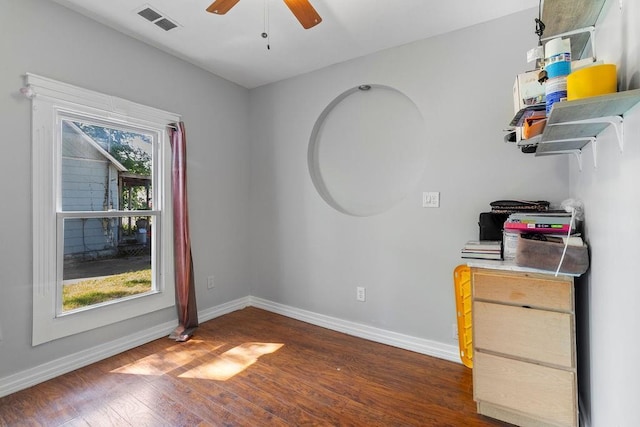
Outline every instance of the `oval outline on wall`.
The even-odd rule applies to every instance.
[[[313,183],[318,193],[331,207],[347,215],[362,217],[372,216],[388,211],[402,201],[416,187],[424,173],[427,164],[426,129],[424,119],[417,106],[410,98],[397,89],[384,85],[360,85],[345,91],[328,104],[316,120],[310,137],[308,149],[308,168]],[[350,142],[342,140],[325,142],[323,151],[323,138],[332,132],[332,118],[346,135],[359,132],[370,133],[375,135],[356,135],[356,139],[367,139],[366,144],[379,137],[387,139],[374,141],[373,155],[369,156],[369,165],[366,164],[367,156],[357,159],[351,159],[354,170],[359,168],[359,174],[350,174],[350,164],[343,164],[339,151],[344,145],[351,154],[360,150],[361,154],[371,154],[362,152],[363,141]],[[350,113],[366,123],[356,123],[354,127],[345,125],[345,117],[336,116],[342,108],[348,112],[348,108],[358,108]],[[389,132],[399,131],[400,138],[390,138]],[[381,123],[390,117],[393,123]],[[375,187],[365,184],[365,180],[371,181]],[[403,120],[407,122],[402,130]],[[394,108],[394,112],[384,110]],[[381,168],[385,172],[380,176]],[[326,154],[332,150],[334,154]]]

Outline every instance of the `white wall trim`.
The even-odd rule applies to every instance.
[[[354,336],[454,362],[461,363],[456,346],[410,336],[293,307],[251,296],[247,296],[198,312],[200,322],[205,322],[248,306],[252,306],[312,324]],[[5,396],[115,355],[135,347],[166,336],[176,327],[176,321],[170,321],[94,347],[44,363],[40,365],[0,379],[0,397]]]
[[[329,316],[273,302],[256,297],[250,297],[250,305],[259,308],[332,330],[407,350],[455,362],[461,363],[458,347],[451,345],[407,335]]]
[[[26,76],[28,87],[23,93],[28,93],[32,100],[32,252],[33,291],[32,318],[32,345],[38,345],[60,338],[73,335],[174,306],[175,302],[173,254],[173,234],[171,194],[171,149],[167,125],[180,119],[178,115],[32,74]],[[153,199],[155,212],[149,212],[154,218],[156,240],[152,240],[155,257],[153,271],[154,292],[112,303],[99,304],[80,310],[63,313],[61,298],[64,244],[63,224],[66,217],[89,217],[93,214],[107,217],[111,215],[106,209],[75,213],[65,212],[61,207],[62,189],[60,177],[62,173],[62,122],[76,119],[80,121],[95,120],[99,124],[147,134],[152,140]],[[115,215],[124,209],[116,207]]]
[[[177,321],[170,321],[100,345],[44,363],[40,365],[0,379],[0,397],[2,397],[80,368],[157,339],[167,337],[177,325]],[[250,301],[249,296],[198,312],[199,320],[203,322],[248,306]]]
[[[154,127],[158,126],[163,127],[170,123],[180,121],[181,115],[140,104],[121,98],[102,93],[31,73],[26,73],[25,78],[26,86],[20,91],[29,98],[44,98],[53,100],[57,103],[62,102],[70,106],[78,105],[94,109],[102,115],[107,114],[111,120],[119,120],[126,123],[143,124],[150,124]]]
[[[170,321],[135,333],[79,352],[50,361],[40,365],[0,379],[0,397],[7,395],[83,367],[143,344],[168,335],[176,326],[178,322]]]
[[[198,312],[198,318],[200,323],[208,321],[221,316],[247,307],[251,305],[251,297],[247,296],[226,303],[203,310]]]

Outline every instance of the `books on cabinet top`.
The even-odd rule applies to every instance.
[[[462,251],[461,256],[461,258],[478,259],[502,260],[502,255],[499,253],[482,253],[468,252]]]
[[[519,231],[528,232],[551,233],[569,233],[571,225],[571,214],[563,211],[553,211],[555,212],[515,213],[510,215],[504,225],[505,231]]]
[[[465,244],[464,249],[473,250],[501,250],[501,241],[479,240],[470,240]]]
[[[466,243],[461,252],[461,258],[486,259],[491,259],[498,260],[502,259],[502,246],[501,241],[494,241],[472,240]]]

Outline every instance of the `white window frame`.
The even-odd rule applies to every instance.
[[[53,340],[87,331],[163,309],[175,306],[173,247],[173,221],[171,197],[171,149],[166,125],[180,121],[179,115],[32,74],[26,74],[26,87],[21,91],[32,99],[33,259],[33,326],[32,345],[38,345]],[[158,200],[154,200],[154,210],[150,212],[158,219],[153,238],[158,239],[158,248],[152,261],[156,282],[155,291],[135,298],[127,298],[107,304],[100,304],[76,311],[61,313],[59,309],[58,293],[62,267],[63,249],[58,235],[61,231],[58,218],[61,167],[58,142],[60,130],[59,119],[64,114],[78,115],[117,125],[147,130],[157,135],[158,153],[156,189]]]

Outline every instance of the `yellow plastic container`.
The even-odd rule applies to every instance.
[[[457,316],[458,336],[460,355],[462,363],[469,368],[473,368],[472,327],[472,309],[471,286],[471,275],[470,268],[466,265],[459,265],[454,270],[454,284]]]
[[[574,100],[617,92],[617,72],[615,64],[600,64],[586,67],[577,70],[571,73],[567,77],[567,100]]]

